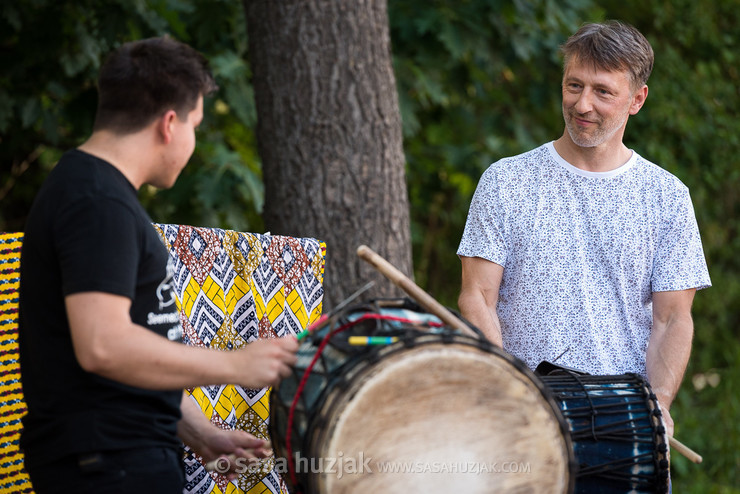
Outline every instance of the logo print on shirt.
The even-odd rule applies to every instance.
[[[156,295],[159,301],[159,309],[162,310],[173,305],[175,302],[174,288],[172,282],[174,275],[174,269],[172,259],[168,258],[166,270],[166,277],[159,285],[156,291]]]

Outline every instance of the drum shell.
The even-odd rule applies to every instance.
[[[636,374],[596,376],[567,371],[560,371],[540,377],[555,399],[567,423],[578,468],[576,472],[574,492],[578,494],[597,492],[607,494],[632,493],[664,493],[669,491],[669,468],[667,440],[659,406],[647,380]]]

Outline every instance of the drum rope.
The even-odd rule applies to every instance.
[[[650,397],[645,388],[649,386],[641,376],[633,374],[618,376],[584,376],[564,370],[545,377],[548,385],[557,393],[563,414],[569,424],[571,437],[575,442],[574,447],[582,451],[575,456],[580,459],[577,477],[582,478],[588,477],[601,481],[622,482],[635,492],[665,492],[665,461],[660,461],[657,457],[662,446],[655,438],[656,432],[660,432],[652,420],[655,410],[646,404]],[[606,451],[620,443],[633,445],[632,454],[621,458],[601,456],[600,450],[594,450],[588,441],[603,442]],[[638,444],[658,446],[643,453]],[[624,382],[615,382],[615,378],[620,378]]]
[[[631,457],[618,459],[586,467],[582,466],[578,471],[579,476],[584,476],[609,473],[614,478],[624,479],[629,478],[642,478],[650,480],[654,477],[654,473],[645,475],[637,473],[626,474],[613,471],[616,467],[622,467],[640,464],[642,463],[647,464],[652,462],[652,453],[646,452]],[[648,461],[640,461],[642,459]]]
[[[598,441],[595,430],[595,418],[598,413],[591,398],[585,385],[577,373],[571,371],[567,371],[575,380],[578,384],[582,390],[589,404],[590,408],[592,412],[591,417],[591,431],[592,437],[594,441]]]

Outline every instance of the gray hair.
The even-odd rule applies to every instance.
[[[617,21],[608,21],[603,23],[593,23],[585,24],[561,46],[565,67],[573,59],[590,64],[597,69],[612,71],[628,71],[630,76],[631,88],[635,90],[647,83],[653,67],[654,59],[653,49],[647,39],[635,28],[628,24]]]

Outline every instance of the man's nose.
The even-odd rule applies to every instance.
[[[589,88],[585,88],[580,94],[573,108],[579,113],[584,114],[590,112],[593,108],[593,93]]]

